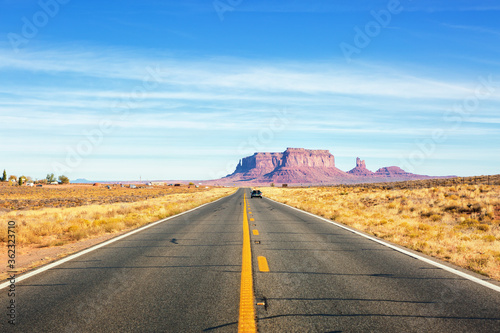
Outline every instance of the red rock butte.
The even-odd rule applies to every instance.
[[[271,183],[302,184],[343,184],[398,181],[434,178],[441,178],[409,173],[396,166],[383,167],[374,172],[367,169],[365,161],[357,157],[356,162],[356,167],[346,173],[335,166],[335,157],[327,150],[312,150],[301,148],[288,148],[283,152],[259,152],[240,160],[233,173],[214,182],[230,184],[267,184]]]

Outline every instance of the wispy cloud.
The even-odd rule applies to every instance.
[[[471,1],[465,0],[443,1],[425,0],[417,2],[409,0],[405,2],[404,6],[406,11],[423,12],[472,12],[495,11],[500,11],[500,5],[494,0]]]
[[[232,93],[242,99],[253,99],[253,94],[265,92],[266,95],[287,93],[304,94],[330,94],[360,96],[378,96],[398,98],[414,98],[455,99],[473,92],[469,83],[449,81],[441,77],[427,77],[385,65],[374,66],[361,64],[355,69],[346,67],[341,63],[319,61],[315,64],[279,61],[275,62],[264,61],[260,62],[243,59],[167,60],[159,54],[155,57],[147,57],[119,50],[91,51],[50,50],[27,53],[14,59],[7,51],[0,51],[0,70],[9,71],[16,70],[60,76],[64,82],[70,79],[71,75],[94,78],[104,82],[117,79],[138,82],[145,79],[149,71],[154,71],[162,83],[160,88],[147,94],[149,98],[185,98],[220,99],[233,98]],[[97,97],[111,98],[114,91],[91,92]]]
[[[357,1],[341,0],[329,1],[317,0],[303,1],[297,0],[295,1],[280,1],[244,2],[237,7],[238,11],[272,13],[333,13],[366,12],[373,10],[387,7],[390,1],[384,0]],[[500,11],[500,6],[494,1],[487,0],[480,3],[471,3],[471,1],[463,1],[457,0],[446,2],[448,1],[419,0],[421,1],[402,0],[398,3],[405,11],[420,12],[458,12],[481,11]]]
[[[34,50],[26,50],[16,58],[6,49],[0,49],[0,117],[9,125],[0,135],[13,143],[6,152],[13,158],[26,160],[27,167],[32,163],[29,158],[43,155],[46,165],[64,160],[68,145],[75,145],[85,138],[84,132],[95,128],[103,119],[111,121],[115,128],[87,160],[97,163],[109,156],[108,165],[114,165],[135,147],[137,159],[154,154],[155,149],[172,150],[179,145],[188,151],[198,144],[217,146],[217,154],[237,159],[240,155],[238,145],[261,135],[281,108],[287,108],[287,124],[281,132],[271,134],[277,139],[254,149],[263,149],[288,146],[289,142],[328,142],[336,144],[335,138],[342,137],[346,140],[371,142],[374,137],[384,142],[399,142],[382,149],[388,155],[407,148],[415,139],[429,137],[436,128],[447,129],[448,124],[443,121],[443,115],[456,105],[474,96],[478,83],[475,77],[468,81],[458,81],[445,73],[431,68],[410,70],[406,64],[365,62],[349,68],[343,60],[294,61],[281,59],[253,60],[237,58],[184,58],[159,52],[139,52],[126,49],[87,47],[83,49],[67,47]],[[464,138],[495,137],[496,112],[500,99],[500,86],[488,98],[488,105],[481,105],[458,128],[450,131],[447,136],[455,142]],[[132,98],[133,94],[151,74],[152,69],[159,84],[141,92],[139,98]],[[143,143],[156,148],[141,150]],[[128,107],[130,112],[125,116],[119,112]],[[40,133],[52,135],[40,139]],[[17,153],[21,149],[28,157]]]
[[[479,26],[462,25],[458,25],[446,23],[442,23],[442,25],[448,28],[469,31],[484,34],[484,33],[493,35],[498,36],[500,36],[500,31],[492,29]],[[499,9],[500,11],[500,6]]]

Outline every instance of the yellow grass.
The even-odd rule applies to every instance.
[[[273,199],[347,225],[387,240],[480,273],[500,281],[500,185],[456,185],[413,190],[352,187],[279,188],[271,187],[262,189],[264,195]]]
[[[97,204],[64,208],[45,208],[33,210],[22,210],[6,212],[0,212],[0,220],[5,222],[0,230],[0,243],[5,243],[7,239],[7,221],[16,221],[16,242],[18,246],[36,246],[40,247],[59,246],[67,243],[97,236],[107,233],[111,233],[135,228],[166,217],[171,216],[228,195],[234,193],[236,189],[230,188],[215,188],[191,193],[177,193],[130,203],[126,202],[107,204]]]
[[[45,208],[52,208],[72,207],[95,204],[109,204],[119,202],[135,202],[177,193],[193,193],[208,190],[204,187],[197,188],[194,186],[148,186],[140,185],[136,188],[122,187],[118,185],[103,186],[81,185],[61,185],[47,186],[40,188],[36,187],[18,186],[6,186],[0,182],[0,211],[21,210],[26,209],[31,210]]]

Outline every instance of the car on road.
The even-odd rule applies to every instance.
[[[262,198],[262,192],[259,190],[253,190],[251,193],[251,198],[255,198],[253,197],[258,198],[256,197],[261,198]]]

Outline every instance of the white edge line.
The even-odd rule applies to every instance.
[[[151,223],[122,235],[116,237],[104,242],[84,250],[51,263],[38,269],[32,271],[15,278],[16,283],[43,272],[69,261],[88,253],[110,244],[146,229],[169,220],[191,212],[198,209],[211,204],[228,197],[229,196],[225,196],[216,200],[199,206],[172,216]],[[0,284],[0,290],[1,290],[11,285],[10,281]]]
[[[265,198],[274,202],[288,207],[298,211],[315,217],[332,224],[380,244],[402,253],[414,258],[422,261],[427,263],[474,282],[484,286],[500,293],[500,286],[496,285],[473,276],[467,273],[460,271],[456,269],[434,261],[398,247],[381,240],[374,237],[369,236],[346,226],[317,215],[311,213],[286,204],[273,200],[269,198]]]

